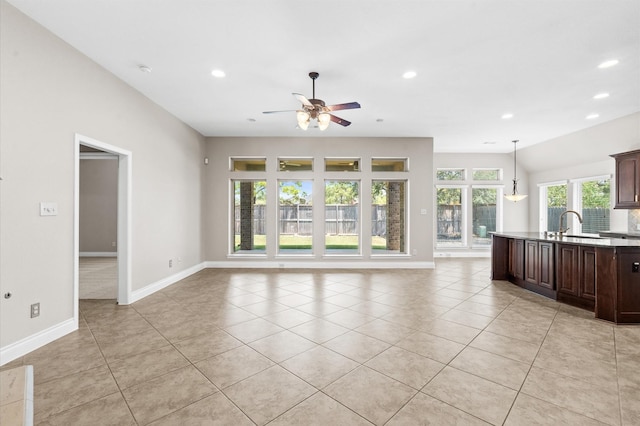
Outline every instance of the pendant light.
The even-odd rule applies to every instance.
[[[519,194],[517,188],[517,177],[516,179],[517,174],[516,151],[516,147],[518,140],[514,140],[514,173],[512,193],[505,195],[505,199],[515,202],[520,201],[527,197],[527,195]]]

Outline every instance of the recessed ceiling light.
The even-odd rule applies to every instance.
[[[496,142],[494,141],[486,141],[484,142],[483,143],[483,144],[490,145],[496,144]]]
[[[375,122],[382,122],[385,120],[381,118],[379,118],[375,120],[377,121]]]
[[[221,70],[217,69],[215,69],[211,71],[211,75],[217,78],[222,78],[226,76],[225,72]]]
[[[417,73],[414,71],[407,71],[401,76],[405,79],[411,79],[417,76]]]
[[[147,73],[151,73],[152,70],[153,69],[145,65],[139,65],[138,67],[141,72]]]
[[[609,93],[599,93],[594,96],[593,99],[603,99],[609,97]]]
[[[506,113],[501,116],[502,119],[509,119],[513,118],[514,114],[510,113]]]
[[[252,122],[256,122],[256,119],[254,118],[247,118],[247,121]]]
[[[613,60],[608,60],[598,65],[598,68],[608,68],[616,65],[620,62],[616,59],[611,59]]]
[[[591,114],[590,114],[585,117],[585,118],[591,120],[589,119],[594,119],[599,117],[599,114],[595,113]]]

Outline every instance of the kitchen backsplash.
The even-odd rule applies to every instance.
[[[638,230],[638,226],[640,223],[640,209],[636,209],[634,210],[629,210],[628,213],[628,232],[631,233],[640,233],[640,230]]]

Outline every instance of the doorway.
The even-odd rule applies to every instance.
[[[79,299],[99,299],[116,300],[118,295],[117,220],[118,160],[119,156],[80,144],[79,187]]]
[[[79,303],[80,293],[79,284],[80,262],[80,162],[82,158],[100,158],[117,162],[117,195],[116,231],[115,252],[117,263],[115,274],[117,282],[117,292],[116,303],[125,305],[130,303],[131,297],[131,173],[131,152],[118,147],[82,135],[76,134],[75,139],[74,210],[74,318],[78,322],[79,314]],[[81,153],[81,146],[84,151],[92,151],[91,155]]]

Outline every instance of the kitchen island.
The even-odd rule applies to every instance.
[[[549,236],[542,233],[520,232],[492,233],[492,280],[506,280],[514,284],[553,299],[593,311],[596,318],[619,323],[640,323],[640,240],[581,236]]]

